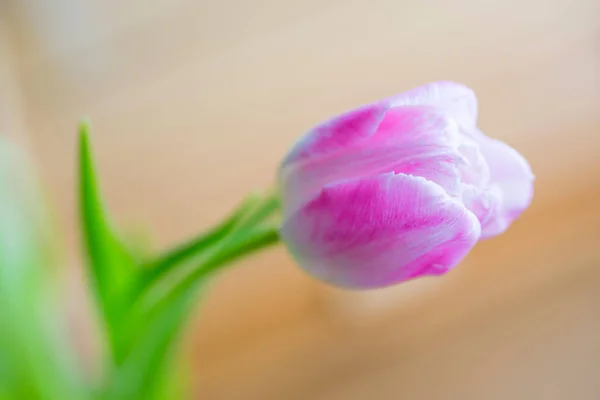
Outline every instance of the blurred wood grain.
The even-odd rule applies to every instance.
[[[22,145],[26,145],[26,135],[25,118],[23,113],[22,94],[20,85],[18,69],[16,65],[17,61],[14,47],[12,41],[12,34],[6,21],[6,16],[2,13],[3,9],[0,2],[0,136],[9,138],[18,142]]]
[[[194,367],[194,385],[199,398],[228,399],[536,399],[600,399],[600,274],[600,205],[600,3],[596,0],[446,1],[348,0],[168,1],[122,2],[115,0],[22,0],[2,3],[3,32],[9,32],[12,72],[0,74],[0,81],[16,86],[0,95],[21,107],[24,114],[4,113],[20,123],[14,130],[27,130],[75,255],[77,243],[74,207],[75,129],[78,118],[90,117],[103,185],[115,217],[126,226],[153,228],[159,247],[170,244],[219,219],[249,190],[271,187],[279,159],[302,132],[329,115],[437,79],[462,81],[475,89],[480,99],[480,125],[487,134],[509,142],[530,160],[537,177],[535,201],[530,210],[502,237],[480,244],[459,269],[442,279],[421,281],[375,293],[346,293],[323,287],[300,273],[282,249],[261,255],[218,277],[199,311],[188,340]]]

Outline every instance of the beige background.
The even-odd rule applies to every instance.
[[[458,270],[441,279],[418,281],[389,290],[349,294],[324,287],[301,274],[281,248],[265,253],[218,277],[195,320],[188,340],[193,367],[193,387],[198,397],[214,399],[599,399],[600,395],[600,51],[600,3],[596,0],[447,1],[361,0],[205,0],[153,0],[125,2],[114,0],[0,0],[0,129],[31,147],[51,194],[76,261],[74,194],[76,123],[82,115],[91,119],[104,190],[116,218],[126,227],[153,229],[159,247],[171,244],[217,220],[251,189],[271,187],[277,162],[299,134],[324,117],[432,80],[449,79],[468,83],[480,95],[481,129],[519,149],[530,161],[537,176],[535,201],[530,210],[502,237],[480,244]]]

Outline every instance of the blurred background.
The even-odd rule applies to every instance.
[[[600,399],[600,13],[599,0],[442,1],[364,0],[152,0],[123,2],[115,0],[0,0],[0,131],[28,149],[37,164],[66,238],[70,304],[77,323],[72,326],[83,353],[92,356],[94,331],[79,262],[75,197],[76,125],[81,117],[90,118],[101,179],[109,206],[122,227],[133,230],[152,229],[157,248],[173,244],[219,220],[250,190],[272,187],[278,161],[300,134],[322,119],[349,108],[443,78],[466,83],[479,94],[481,130],[512,145],[528,158],[537,177],[534,204],[504,236],[480,244],[456,271],[440,279],[424,279],[391,289],[357,293],[329,289],[303,275],[282,248],[254,257],[220,275],[203,300],[187,336],[185,356],[190,358],[193,390],[197,398],[222,400],[245,399]]]

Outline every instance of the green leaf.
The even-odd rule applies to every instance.
[[[173,390],[172,385],[176,377],[173,370],[170,366],[173,362],[179,338],[192,308],[197,301],[197,293],[202,281],[196,281],[195,285],[187,287],[186,291],[181,291],[172,297],[170,302],[165,302],[146,313],[142,312],[133,314],[134,321],[132,324],[136,329],[137,334],[127,358],[114,372],[106,397],[112,400],[119,399],[133,399],[156,400],[168,398],[173,399],[168,392]],[[135,315],[142,318],[135,321]]]
[[[43,199],[38,186],[21,153],[0,137],[0,362],[0,398],[42,400],[58,399],[73,400],[88,399],[88,394],[84,389],[72,349],[66,343],[58,300],[53,272],[55,260],[52,240],[56,235],[51,228]]]
[[[273,225],[264,225],[279,207],[279,201],[275,194],[260,198],[251,196],[228,218],[218,226],[146,264],[139,265],[139,260],[127,251],[113,230],[104,207],[96,178],[86,125],[81,125],[80,132],[80,200],[82,227],[86,249],[90,279],[94,286],[97,302],[102,312],[112,353],[110,373],[101,391],[101,399],[142,399],[161,400],[172,397],[172,364],[177,343],[201,287],[210,273],[236,259],[278,242],[278,231]]]
[[[232,234],[223,239],[224,244],[207,250],[210,255],[198,266],[189,273],[178,277],[172,282],[165,278],[156,283],[163,287],[170,284],[169,288],[159,287],[163,291],[156,299],[152,300],[151,292],[137,302],[131,314],[131,326],[136,329],[131,338],[132,348],[126,361],[120,368],[111,388],[111,398],[131,398],[135,393],[139,398],[148,399],[168,398],[160,395],[168,381],[167,379],[177,340],[184,328],[187,317],[196,301],[197,290],[205,285],[211,273],[232,261],[277,243],[279,239],[278,230],[275,226],[249,228]],[[269,214],[264,211],[271,207],[263,205],[255,208],[254,212],[264,216]],[[251,217],[247,220],[257,220]]]
[[[133,285],[136,274],[136,268],[133,259],[112,229],[106,212],[104,208],[92,158],[87,124],[81,124],[80,129],[79,162],[79,197],[82,228],[89,275],[94,287],[97,302],[100,308],[114,361],[118,363],[124,359],[126,350],[120,341],[120,330],[126,317],[126,303],[131,285]]]

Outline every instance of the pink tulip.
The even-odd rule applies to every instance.
[[[473,91],[462,85],[449,82],[438,82],[344,113],[315,127],[304,136],[284,159],[279,173],[284,219],[281,236],[300,266],[312,276],[337,286],[352,288],[380,288],[421,276],[444,274],[460,262],[478,240],[503,233],[531,202],[534,177],[526,160],[516,151],[504,143],[487,137],[477,127],[477,101]]]

